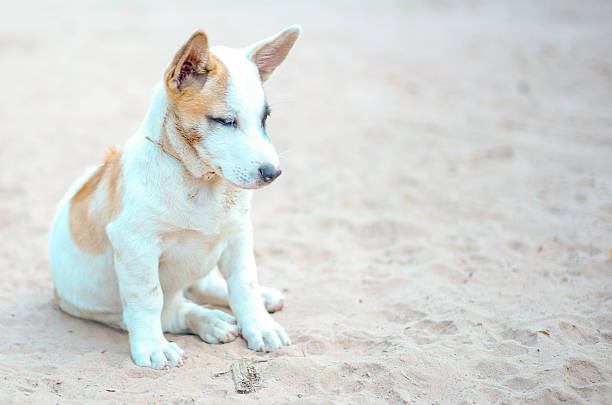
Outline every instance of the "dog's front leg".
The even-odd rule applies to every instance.
[[[257,274],[253,248],[251,223],[230,241],[219,262],[219,268],[227,282],[230,306],[235,315],[243,337],[247,342],[250,349],[258,351],[274,351],[283,346],[290,344],[290,340],[283,328],[272,318],[265,308],[258,290]]]
[[[140,366],[151,367],[155,369],[165,369],[169,366],[181,366],[183,351],[175,343],[167,341],[163,334],[161,323],[161,315],[163,304],[163,295],[158,275],[159,251],[157,240],[145,240],[136,232],[109,232],[114,249],[114,260],[123,311],[123,321],[129,333],[130,348],[132,357],[135,363]],[[138,239],[132,236],[138,234]]]

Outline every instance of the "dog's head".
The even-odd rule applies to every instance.
[[[266,120],[270,114],[270,109],[266,101],[262,84],[283,61],[301,33],[300,26],[291,26],[272,37],[256,43],[244,49],[235,49],[224,47],[210,47],[205,32],[197,31],[177,53],[165,74],[165,83],[168,102],[168,121],[173,127],[171,142],[175,149],[191,150],[192,154],[176,152],[182,157],[188,155],[238,187],[247,188],[257,188],[270,183],[281,174],[278,156],[266,132]]]

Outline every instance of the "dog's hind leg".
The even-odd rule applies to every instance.
[[[185,297],[201,305],[208,304],[229,307],[227,285],[225,281],[217,269],[213,269],[207,276],[200,279],[185,290]]]
[[[184,333],[189,332],[198,335],[204,341],[208,343],[225,343],[233,341],[240,333],[233,316],[220,310],[206,308],[187,300],[181,294],[177,294],[173,297],[170,297],[164,305],[162,313],[162,327],[164,331],[175,333]]]
[[[209,304],[223,306],[229,306],[227,286],[226,282],[218,270],[216,268],[205,277],[199,280],[188,288],[185,292],[185,296],[189,299],[199,304]],[[284,304],[284,296],[281,292],[274,288],[269,287],[259,286],[259,293],[268,312],[272,313],[281,310]]]

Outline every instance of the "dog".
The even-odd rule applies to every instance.
[[[121,150],[110,149],[101,165],[91,168],[71,186],[59,204],[49,234],[51,264],[56,301],[61,309],[71,315],[116,327],[128,331],[131,355],[136,365],[161,369],[183,365],[183,351],[176,343],[167,341],[162,332],[197,334],[207,343],[231,342],[241,334],[251,350],[274,351],[291,343],[288,335],[269,313],[282,308],[284,297],[277,289],[258,286],[250,211],[253,190],[271,184],[281,173],[278,155],[266,132],[266,123],[271,111],[264,95],[263,84],[284,60],[301,34],[301,26],[291,26],[242,50],[218,46],[210,47],[205,33],[197,30],[179,50],[154,91],[151,105],[141,126]],[[203,304],[229,305],[234,316],[220,310],[207,308]]]

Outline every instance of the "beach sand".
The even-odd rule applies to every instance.
[[[172,5],[160,2],[15,2],[3,5],[0,17],[0,272],[1,279],[0,402],[11,404],[124,404],[262,403],[571,404],[612,404],[612,3],[606,1],[408,2],[383,0],[374,2],[238,2],[228,6],[191,2]],[[107,146],[123,143],[136,131],[149,106],[151,91],[180,45],[198,28],[206,29],[211,43],[243,47],[295,23],[303,25],[303,38],[265,87],[273,110],[268,131],[282,157],[283,176],[254,196],[255,247],[261,283],[282,289],[286,295],[285,309],[274,315],[294,340],[291,346],[267,355],[248,350],[243,339],[225,345],[209,345],[192,335],[166,335],[188,354],[184,367],[159,372],[133,365],[126,333],[65,315],[54,303],[46,233],[59,198],[85,168],[99,162]],[[255,366],[262,380],[252,394],[236,394],[229,367],[242,358]]]

